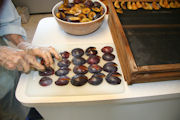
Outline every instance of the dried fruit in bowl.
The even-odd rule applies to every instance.
[[[87,18],[86,15],[85,15],[81,13],[81,14],[78,15],[78,17],[79,17],[81,21],[80,22],[85,18]]]
[[[82,11],[83,14],[87,14],[91,12],[91,9],[87,7],[85,8],[83,8]]]
[[[88,18],[84,18],[79,22],[88,22],[93,21]]]
[[[96,13],[94,12],[90,12],[88,15],[88,17],[90,20],[94,20],[95,16],[96,18]]]
[[[55,16],[60,19],[64,21],[80,23],[85,22],[89,22],[93,20],[97,19],[102,16],[105,12],[105,10],[101,4],[97,1],[94,2],[90,0],[85,0],[87,1],[81,0],[74,0],[74,2],[72,3],[67,3],[61,4],[58,8],[58,12],[55,13]]]
[[[97,7],[94,7],[91,9],[95,12],[101,12],[101,9]]]

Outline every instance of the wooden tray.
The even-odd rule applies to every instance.
[[[158,24],[154,23],[153,25],[144,24],[126,25],[126,23],[122,24],[121,20],[116,12],[112,2],[111,0],[107,0],[108,5],[109,9],[109,17],[108,22],[117,51],[119,60],[120,60],[121,65],[123,73],[124,73],[125,79],[128,83],[129,84],[146,82],[159,81],[168,80],[179,79],[180,77],[180,47],[176,47],[174,51],[175,55],[172,57],[176,57],[173,60],[169,59],[163,63],[163,57],[161,57],[162,61],[158,61],[157,58],[154,63],[146,63],[146,62],[141,64],[137,59],[138,53],[139,52],[135,50],[137,47],[136,41],[133,43],[127,35],[129,31],[126,31],[126,29],[145,28],[156,30],[156,28],[160,29],[178,29],[178,33],[179,35],[180,23],[170,24],[172,25],[166,24]],[[175,39],[176,44],[180,46],[180,42],[178,40],[179,38]],[[161,50],[161,46],[155,46],[158,47],[160,51]],[[135,12],[137,11],[132,11],[132,15]],[[167,32],[171,33],[171,30],[169,31],[167,30]],[[153,39],[151,40],[148,39],[151,43]],[[155,54],[158,58],[158,54],[157,56],[155,50]],[[152,50],[148,51],[152,53]],[[145,52],[149,54],[147,50]],[[133,40],[137,40],[139,39],[135,39]],[[160,45],[161,43],[157,44]],[[153,15],[155,15],[154,12]],[[150,59],[149,62],[151,62]],[[159,11],[154,11],[157,12]],[[168,15],[167,18],[168,20]],[[126,19],[125,22],[127,21]],[[132,32],[131,30],[130,33]],[[175,50],[177,49],[178,51]]]

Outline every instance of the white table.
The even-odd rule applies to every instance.
[[[28,81],[32,79],[33,71],[29,74],[23,74],[20,79],[16,91],[16,96],[19,101],[26,106],[35,107],[42,115],[46,120],[121,120],[132,120],[130,119],[139,120],[180,120],[180,80],[176,80],[159,82],[146,83],[136,84],[129,86],[125,85],[125,89],[123,93],[117,94],[98,95],[76,96],[59,96],[37,97],[39,96],[32,97],[26,95],[26,89],[28,85]],[[50,45],[54,47],[59,50],[66,46],[70,44],[76,46],[76,44],[85,44],[92,45],[95,43],[105,44],[106,43],[113,43],[113,42],[107,22],[107,15],[103,24],[100,29],[93,33],[85,36],[73,36],[66,33],[58,26],[54,18],[51,17],[42,19],[39,23],[32,43],[36,45],[48,46]]]

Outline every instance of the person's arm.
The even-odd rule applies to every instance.
[[[20,35],[16,34],[10,34],[3,36],[8,40],[10,41],[17,46],[19,44],[22,42],[25,42],[24,38]]]
[[[56,52],[54,48],[50,47],[45,47],[35,46],[30,43],[26,42],[25,43],[26,34],[25,30],[22,28],[21,23],[21,18],[18,14],[11,0],[7,0],[3,6],[3,10],[1,11],[0,22],[0,36],[2,36],[8,40],[9,40],[16,45],[17,45],[18,48],[26,51],[26,53],[31,55],[33,56],[37,56],[42,58],[45,60],[46,66],[51,66],[49,65],[53,64],[52,56],[50,55],[54,55],[56,59],[60,59],[60,58],[57,52]]]

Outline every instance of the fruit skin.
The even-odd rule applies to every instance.
[[[100,57],[96,55],[93,55],[89,56],[89,57],[87,61],[88,64],[98,64],[100,61]]]
[[[73,3],[68,3],[66,7],[68,8],[72,8],[75,4]]]
[[[56,64],[60,67],[70,67],[68,66],[72,63],[67,59],[63,59]]]
[[[76,66],[73,68],[73,72],[76,74],[86,74],[88,72],[88,68],[86,66],[80,65],[82,66]]]
[[[101,73],[97,73],[99,74],[94,74],[88,81],[89,84],[94,85],[98,85],[102,83],[103,79],[103,78],[105,75]]]
[[[94,4],[95,5],[92,7],[96,7],[100,8],[101,6],[101,4],[99,2],[95,1]]]
[[[82,65],[86,63],[86,60],[84,58],[80,57],[76,57],[72,59],[72,63],[75,65]]]
[[[115,66],[117,66],[117,64],[113,62],[109,62],[107,63],[103,66],[103,70],[107,72],[115,72],[119,69]]]
[[[65,51],[60,53],[61,57],[66,59],[69,58],[70,54],[69,52]]]
[[[69,73],[70,69],[66,67],[60,67],[60,69],[58,69],[55,73],[56,77],[57,76],[67,75]]]
[[[45,67],[45,71],[39,71],[39,75],[42,76],[49,76],[54,74],[54,69],[50,67]]]
[[[40,85],[43,86],[48,86],[52,84],[52,79],[48,77],[42,77],[39,82]]]
[[[110,53],[106,53],[101,57],[106,61],[111,61],[115,59],[115,55],[114,55]]]
[[[81,74],[73,76],[71,80],[71,84],[75,86],[81,86],[87,83],[88,79],[85,75],[82,75]]]
[[[70,79],[69,77],[65,76],[60,76],[56,82],[55,80],[55,84],[59,86],[63,86],[68,84]]]
[[[88,17],[90,20],[94,20],[96,16],[96,13],[91,11],[91,12],[88,13]]]
[[[102,67],[96,64],[92,64],[88,67],[88,71],[91,73],[98,73],[102,71]]]
[[[113,48],[109,46],[106,46],[104,47],[100,50],[104,53],[112,53],[113,52]]]
[[[74,3],[77,4],[82,3],[84,1],[82,0],[74,0]]]
[[[86,55],[88,56],[92,55],[96,55],[98,53],[95,47],[88,47],[85,52]]]
[[[107,82],[113,85],[116,85],[121,83],[121,79],[118,77],[120,74],[116,72],[114,73],[110,73],[105,77],[107,78],[105,78]]]
[[[83,49],[79,48],[74,48],[76,49],[73,49],[71,53],[73,55],[71,56],[77,57],[81,57],[84,53]]]
[[[90,8],[94,6],[94,3],[90,0],[86,0],[84,4],[85,4],[85,6]]]

